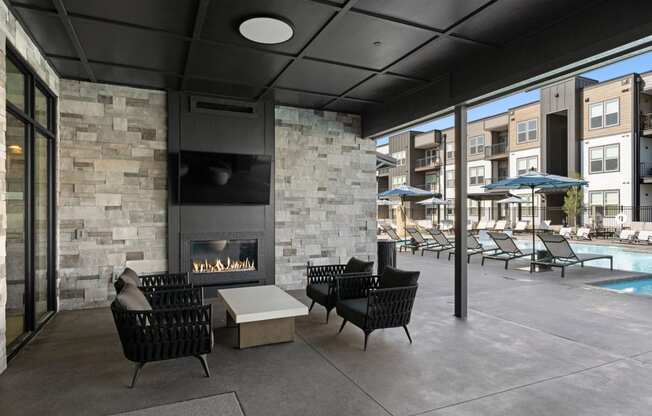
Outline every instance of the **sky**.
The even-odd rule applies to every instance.
[[[583,73],[582,76],[594,79],[600,81],[604,81],[624,75],[636,72],[641,73],[652,70],[652,52],[647,52],[630,58]],[[504,112],[511,108],[535,101],[539,100],[539,90],[535,89],[527,92],[523,92],[515,94],[478,106],[470,108],[468,112],[468,120],[472,121]],[[449,115],[429,122],[412,127],[410,130],[421,131],[429,131],[435,129],[445,129],[453,126],[453,116]],[[385,137],[377,140],[378,145],[386,144],[388,139]]]

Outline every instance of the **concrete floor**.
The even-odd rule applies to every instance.
[[[297,341],[292,343],[236,351],[228,345],[222,305],[215,303],[216,349],[208,358],[213,377],[204,379],[198,360],[186,359],[146,365],[135,389],[126,388],[133,367],[123,358],[109,309],[101,309],[59,313],[27,347],[14,359],[0,379],[1,415],[88,415],[117,413],[234,391],[246,415],[618,415],[651,415],[652,409],[652,298],[619,294],[589,286],[585,282],[628,277],[636,274],[585,267],[568,269],[566,279],[560,279],[558,271],[533,274],[518,270],[517,262],[506,272],[498,262],[480,267],[477,259],[470,266],[469,320],[461,321],[452,317],[452,262],[400,253],[398,261],[401,268],[421,270],[420,286],[410,326],[414,344],[410,345],[401,328],[373,332],[367,353],[362,350],[363,332],[349,324],[340,335],[336,335],[341,320],[333,314],[330,324],[324,324],[325,311],[317,306],[309,317],[297,320]],[[305,302],[302,292],[293,294]]]

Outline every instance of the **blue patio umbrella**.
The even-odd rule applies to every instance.
[[[559,189],[589,185],[587,181],[557,175],[542,173],[533,170],[517,177],[507,178],[490,184],[484,185],[484,188],[491,190],[531,189],[532,201],[533,208],[531,213],[532,223],[532,261],[534,261],[535,241],[534,212],[534,192],[535,188],[544,189]]]
[[[395,188],[393,188],[378,194],[378,199],[396,198],[400,199],[404,226],[404,237],[406,234],[406,216],[403,204],[406,201],[416,201],[428,198],[434,195],[432,192],[403,184]]]

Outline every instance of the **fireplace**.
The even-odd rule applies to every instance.
[[[248,272],[256,272],[258,265],[258,243],[257,239],[222,239],[224,240],[191,241],[190,246],[190,269],[194,274],[211,273]]]

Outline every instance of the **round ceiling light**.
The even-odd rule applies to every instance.
[[[239,29],[240,34],[247,39],[254,42],[264,44],[279,44],[287,41],[292,38],[294,31],[293,27],[287,22],[281,19],[273,17],[254,17],[245,20],[240,24]]]

